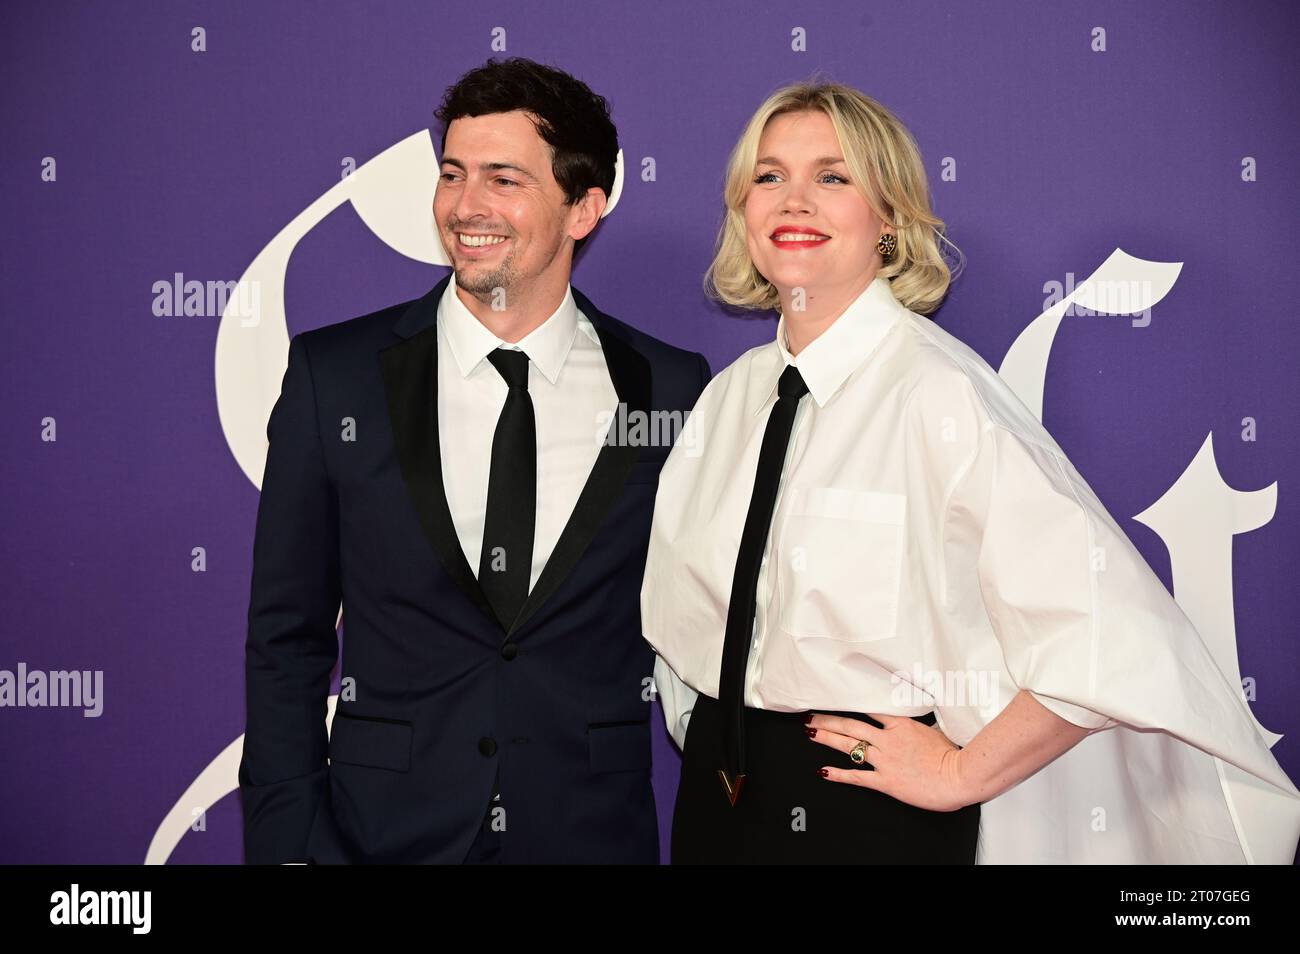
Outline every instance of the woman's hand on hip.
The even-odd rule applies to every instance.
[[[873,769],[847,769],[824,765],[823,772],[827,783],[852,784],[877,790],[908,804],[932,811],[954,811],[974,802],[962,777],[961,748],[952,743],[940,730],[905,716],[866,713],[884,727],[877,728],[865,722],[841,716],[814,714],[808,724],[810,740],[848,754],[864,739],[867,744],[866,761]]]

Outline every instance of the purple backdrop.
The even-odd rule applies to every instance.
[[[161,821],[198,774],[243,732],[243,650],[257,491],[234,461],[217,417],[213,372],[218,317],[155,317],[154,282],[237,279],[271,237],[338,180],[343,156],[362,162],[425,126],[446,85],[491,55],[523,55],[568,69],[610,99],[629,171],[620,202],[577,263],[573,282],[607,312],[709,357],[715,371],[774,334],[774,320],[733,318],[706,302],[700,288],[719,220],[722,165],[745,120],[771,89],[821,68],[883,101],[911,127],[925,156],[937,210],[969,263],[937,320],[997,366],[1016,335],[1046,307],[1052,282],[1082,281],[1118,247],[1142,259],[1185,263],[1177,283],[1143,328],[1122,317],[1067,317],[1056,338],[1047,379],[1043,420],[1167,586],[1170,556],[1155,533],[1133,519],[1173,484],[1211,431],[1226,483],[1245,492],[1279,484],[1273,521],[1235,540],[1233,580],[1241,673],[1257,680],[1256,718],[1283,738],[1273,749],[1291,776],[1300,776],[1300,657],[1292,623],[1300,611],[1292,574],[1300,554],[1300,512],[1290,488],[1299,449],[1295,312],[1280,281],[1296,252],[1287,223],[1297,218],[1296,3],[1054,4],[1023,0],[986,7],[955,3],[602,4],[334,2],[5,4],[0,16],[4,254],[4,468],[0,669],[103,670],[103,714],[86,719],[78,708],[0,708],[0,862],[140,863]],[[284,294],[291,334],[424,294],[445,271],[395,254],[344,203],[296,246]],[[242,855],[238,799],[229,794],[171,854],[172,862],[240,862]],[[666,846],[678,761],[655,707],[655,780]],[[656,182],[637,174],[645,156],[655,157]],[[792,30],[806,30],[807,52],[791,50]],[[193,28],[206,30],[206,52],[191,50]],[[1241,440],[1243,417],[1256,420],[1256,440]],[[192,570],[192,548],[205,548],[206,570]],[[45,418],[56,419],[58,441],[42,439]],[[1257,179],[1241,175],[1246,157],[1257,163]],[[504,30],[506,51],[493,50],[494,29]]]

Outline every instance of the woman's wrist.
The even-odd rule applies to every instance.
[[[945,753],[941,762],[940,771],[948,786],[955,794],[961,808],[984,801],[981,787],[971,768],[969,759],[964,758],[965,751],[961,746]]]

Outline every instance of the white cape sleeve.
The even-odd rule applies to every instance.
[[[686,735],[690,717],[699,694],[679,678],[662,656],[656,653],[653,675],[654,681],[663,711],[667,729],[680,751],[684,751]]]
[[[1292,863],[1300,833],[1300,793],[1279,765],[1258,729],[1240,688],[1224,676],[1195,627],[1047,432],[1026,434],[988,419],[973,458],[951,497],[944,524],[946,588],[950,605],[969,609],[940,638],[939,666],[993,668],[1011,695],[1023,688],[1063,718],[1095,730],[1072,749],[983,806],[977,863]],[[991,708],[938,703],[939,724],[954,742],[964,746],[1008,701]]]

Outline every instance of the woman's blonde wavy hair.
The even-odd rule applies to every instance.
[[[778,89],[753,114],[727,162],[724,193],[725,215],[717,240],[714,258],[704,277],[705,293],[713,299],[735,307],[756,310],[777,309],[780,303],[778,290],[758,272],[747,250],[744,205],[753,181],[760,138],[768,122],[779,114],[816,110],[824,111],[835,128],[850,174],[878,217],[894,226],[897,242],[892,260],[876,273],[889,280],[896,299],[908,309],[927,316],[940,305],[954,276],[941,250],[941,242],[956,250],[955,262],[961,262],[961,252],[944,236],[944,222],[933,214],[923,160],[914,138],[898,118],[879,102],[851,87],[815,78]]]

